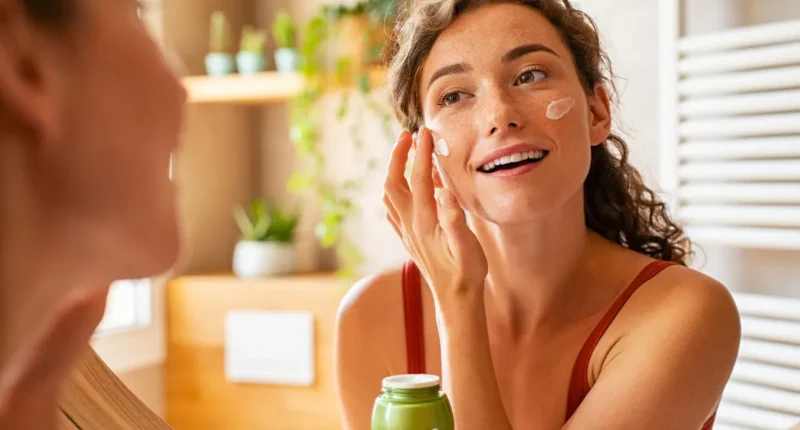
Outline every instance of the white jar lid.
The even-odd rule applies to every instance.
[[[414,389],[435,387],[440,385],[440,379],[437,375],[423,374],[407,374],[403,375],[396,375],[384,378],[382,382],[383,388],[396,389]]]

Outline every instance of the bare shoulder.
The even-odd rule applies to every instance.
[[[632,296],[601,339],[590,366],[590,379],[595,397],[584,406],[584,419],[589,420],[599,411],[613,408],[615,400],[621,400],[631,412],[626,418],[650,423],[640,428],[653,428],[652,421],[656,416],[662,428],[687,428],[688,423],[702,422],[709,418],[714,412],[733,369],[738,353],[740,338],[740,322],[737,308],[729,290],[719,282],[701,273],[682,266],[670,266],[644,284]]]
[[[671,266],[650,280],[637,291],[620,314],[623,334],[630,340],[622,343],[632,348],[651,348],[654,342],[671,341],[675,349],[683,348],[683,352],[695,356],[705,355],[708,359],[733,365],[738,353],[741,331],[739,313],[730,291],[718,281],[702,273],[683,266]],[[677,355],[682,351],[674,350]]]
[[[338,311],[338,319],[344,322],[359,324],[363,322],[376,323],[388,316],[387,311],[397,307],[402,302],[401,281],[401,269],[395,268],[362,278],[352,285],[341,302]]]
[[[337,337],[336,343],[343,351],[349,349],[356,353],[369,349],[375,354],[374,359],[380,358],[384,368],[392,368],[393,357],[399,353],[395,349],[402,346],[403,326],[402,287],[402,270],[397,267],[369,276],[356,282],[348,291],[339,306],[336,325]],[[353,347],[347,349],[348,344]]]
[[[363,278],[355,283],[346,294],[339,306],[335,331],[335,375],[341,406],[344,428],[355,429],[369,429],[369,419],[376,392],[381,385],[381,380],[390,374],[399,355],[397,348],[403,346],[401,340],[403,335],[402,312],[401,270],[394,269]]]
[[[695,327],[696,331],[704,329],[715,331],[725,339],[734,339],[738,344],[739,334],[739,314],[731,293],[722,283],[698,271],[682,266],[671,266],[650,281],[650,288],[642,288],[640,296],[649,309],[646,318],[654,324],[667,324],[681,326],[693,325],[702,322],[702,327]]]

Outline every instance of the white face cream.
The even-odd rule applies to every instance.
[[[440,138],[436,140],[434,144],[434,148],[437,153],[438,154],[442,156],[449,156],[450,153],[449,148],[445,140]]]
[[[435,167],[437,170],[443,186],[449,190],[453,190],[452,183],[449,177],[446,172],[442,166],[437,154],[433,154],[433,160]]]
[[[438,154],[442,156],[449,156],[450,152],[446,141],[438,136],[436,130],[438,130],[438,125],[435,121],[433,124],[427,124],[423,127],[427,127],[431,134],[431,137],[434,143],[434,151]]]
[[[552,120],[556,120],[560,119],[568,113],[576,103],[575,99],[571,97],[567,97],[565,98],[551,102],[548,106],[546,114],[547,118]]]

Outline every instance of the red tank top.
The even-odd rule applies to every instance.
[[[583,344],[574,364],[569,385],[566,417],[565,422],[570,419],[589,392],[588,369],[590,359],[601,338],[628,300],[639,287],[673,263],[662,261],[655,261],[646,266],[614,302]],[[405,331],[408,373],[415,374],[425,373],[425,360],[422,301],[421,290],[421,279],[419,270],[414,262],[410,260],[404,264],[402,278]],[[701,430],[712,430],[714,421],[714,415],[703,426]]]

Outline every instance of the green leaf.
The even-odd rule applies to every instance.
[[[315,182],[314,178],[300,171],[295,171],[287,182],[287,191],[294,193],[300,193],[304,192],[308,190],[313,186]]]
[[[370,92],[371,90],[371,86],[369,77],[368,73],[361,73],[358,78],[358,87],[360,92],[365,94]]]
[[[384,43],[377,43],[370,48],[368,55],[367,62],[372,63],[382,59],[384,55]]]
[[[343,222],[343,217],[342,213],[334,211],[326,212],[322,217],[322,223],[326,225],[334,225],[339,224]]]
[[[342,184],[342,188],[346,190],[349,190],[356,191],[360,190],[362,185],[360,181],[355,179],[351,179],[346,181]]]
[[[293,233],[299,219],[299,215],[285,212],[277,207],[273,207],[270,212],[272,221],[269,226],[269,228],[265,233],[265,240],[274,241],[284,243],[291,243],[293,240]]]
[[[239,206],[235,208],[233,215],[241,234],[243,239],[248,240],[252,240],[253,225],[247,213],[243,207]]]
[[[342,240],[336,247],[336,253],[341,265],[340,269],[337,273],[338,276],[347,277],[353,277],[357,276],[356,269],[363,261],[363,257],[359,250],[350,242],[346,240]]]
[[[349,267],[342,266],[344,267],[341,267],[336,271],[335,276],[339,278],[351,280],[357,278],[357,274],[354,269],[355,268]]]
[[[294,22],[289,14],[284,11],[279,11],[276,15],[273,21],[272,32],[277,44],[279,48],[294,48],[296,43],[296,31]]]
[[[303,76],[308,79],[320,73],[320,67],[315,61],[311,60],[309,56],[303,55],[301,62],[300,71]]]
[[[250,202],[250,210],[253,217],[257,224],[263,218],[267,217],[266,206],[265,202],[260,199],[255,199]]]
[[[340,228],[339,224],[328,224],[321,222],[316,226],[315,231],[316,236],[319,238],[321,245],[325,248],[329,248],[336,244],[339,238],[340,232]]]
[[[306,157],[313,154],[315,152],[316,148],[315,142],[311,140],[303,140],[305,141],[300,141],[295,144],[295,147],[298,155],[302,157]]]
[[[341,83],[347,81],[347,76],[349,75],[351,66],[351,59],[346,57],[341,57],[336,62],[335,69],[335,73],[336,81]]]
[[[343,92],[341,101],[338,109],[336,115],[337,119],[343,120],[347,114],[348,110],[349,102],[349,92]]]

